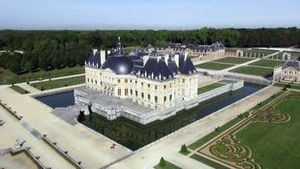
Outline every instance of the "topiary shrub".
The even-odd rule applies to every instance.
[[[184,144],[181,146],[180,153],[184,154],[188,154],[189,152],[189,151],[186,145]]]
[[[166,162],[162,156],[159,163],[160,168],[161,167],[162,167],[166,166]]]

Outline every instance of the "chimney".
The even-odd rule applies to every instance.
[[[184,55],[184,61],[186,61],[188,54],[188,52],[185,52]]]
[[[179,54],[175,54],[174,58],[175,56],[175,62],[178,68],[179,66]]]
[[[93,57],[95,55],[98,50],[97,49],[93,49]]]
[[[100,53],[100,58],[101,64],[100,62],[101,66],[106,60],[106,51],[105,50],[101,50]]]
[[[143,55],[143,66],[146,64],[149,58],[149,55],[145,55],[144,57]]]
[[[166,54],[164,60],[165,58],[166,65],[168,65],[169,55],[170,54]]]

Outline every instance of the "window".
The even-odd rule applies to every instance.
[[[125,83],[129,82],[127,81],[129,80],[125,79]]]
[[[164,85],[164,89],[166,89],[166,85]]]
[[[95,84],[97,84],[97,80],[95,80]]]
[[[122,82],[120,81],[122,80],[118,79],[118,83]]]
[[[164,102],[168,101],[167,100],[167,97],[165,95],[164,97]]]
[[[148,94],[148,100],[152,99],[151,98],[150,94]]]
[[[125,89],[125,96],[129,95],[128,94],[128,89]]]
[[[131,96],[133,92],[131,88],[130,91]]]
[[[89,82],[89,78],[87,78],[87,82]]]
[[[130,78],[130,83],[132,83],[132,80]]]
[[[150,84],[148,84],[148,88],[150,88]]]
[[[121,94],[121,89],[118,89],[118,96],[122,95]]]
[[[158,101],[158,97],[156,95],[155,97],[155,103],[159,102]]]
[[[182,83],[185,83],[185,79],[182,79]]]
[[[142,87],[143,86],[143,82],[141,82]]]
[[[144,93],[141,93],[141,97],[144,98]]]
[[[135,91],[136,96],[138,96],[138,91]]]
[[[157,89],[157,85],[155,85],[155,89]]]
[[[172,95],[170,95],[169,98],[170,102],[172,99]]]

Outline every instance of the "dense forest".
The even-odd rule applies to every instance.
[[[164,47],[171,42],[184,43],[210,44],[213,42],[220,41],[224,43],[226,47],[254,47],[259,46],[270,47],[279,47],[300,46],[300,29],[296,28],[252,29],[223,29],[203,28],[196,30],[183,30],[179,31],[161,30],[125,30],[103,31],[98,30],[94,31],[31,31],[9,30],[4,30],[0,31],[0,50],[7,50],[11,51],[18,50],[24,51],[24,54],[16,53],[1,53],[0,58],[0,67],[7,68],[14,72],[21,73],[41,69],[46,70],[56,68],[62,68],[67,66],[82,65],[87,54],[91,48],[100,48],[104,49],[113,47],[118,36],[121,36],[125,46],[145,46],[150,43],[155,46]]]

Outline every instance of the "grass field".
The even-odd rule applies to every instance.
[[[40,70],[40,71],[18,75],[6,69],[0,68],[0,84],[7,84],[23,82],[35,80],[57,77],[70,75],[84,73],[84,68],[80,66],[76,66],[74,67],[69,67],[61,69],[56,69],[48,71]]]
[[[229,71],[232,72],[244,74],[246,74],[260,76],[264,76],[268,74],[271,74],[273,71],[273,69],[269,68],[263,68],[248,66],[244,66],[237,68]]]
[[[245,112],[232,120],[223,125],[224,126],[219,127],[218,131],[214,131],[196,141],[187,147],[190,149],[195,150],[211,140],[212,139],[214,138],[224,131],[228,129],[242,120],[247,117],[248,117],[248,112]],[[273,96],[262,102],[261,103],[261,104],[256,106],[249,111],[255,111],[262,107],[262,106],[267,104],[273,100],[275,98],[283,93],[284,92],[279,92],[279,93]]]
[[[294,52],[296,51],[293,52],[289,51],[287,52],[291,54],[291,57],[298,58],[300,57],[300,52]]]
[[[277,105],[276,105],[275,109],[287,114],[291,117],[290,121],[283,123],[269,123],[267,122],[263,123],[261,122],[253,123],[237,133],[237,139],[248,146],[252,150],[254,158],[262,168],[266,168],[279,169],[283,168],[294,169],[298,169],[300,165],[299,161],[300,157],[300,143],[299,145],[300,136],[299,132],[300,126],[300,101],[299,96],[298,99],[291,99],[285,100]],[[300,93],[296,93],[299,95]]]
[[[162,167],[162,166],[157,165],[153,168],[158,169],[181,169],[181,168],[165,160],[166,164],[166,165]]]
[[[218,70],[222,70],[233,66],[235,65],[227,64],[215,63],[211,62],[207,62],[207,63],[200,64],[195,67],[203,69]]]
[[[195,150],[211,140],[212,139],[214,138],[221,133],[234,125],[246,117],[247,116],[240,116],[242,117],[237,117],[229,122],[220,127],[219,127],[218,131],[214,131],[202,138],[198,140],[192,144],[187,147],[194,150]]]
[[[228,169],[228,168],[217,163],[212,161],[200,156],[201,155],[195,154],[194,154],[190,157],[193,158],[195,160],[196,160],[207,165],[217,169]]]
[[[16,85],[10,87],[10,88],[21,94],[25,94],[30,93],[28,91],[18,86],[14,86]]]
[[[219,60],[214,60],[214,62],[220,62],[234,64],[239,64],[247,62],[253,60],[249,58],[244,58],[230,57],[225,57],[227,58],[217,59]]]
[[[80,84],[85,82],[85,76],[78,76],[80,77],[75,77],[63,79],[47,81],[30,84],[34,87],[40,90],[47,90],[57,88],[68,86]]]
[[[275,84],[277,85],[275,86],[285,87],[283,86],[290,85],[289,89],[290,88],[295,89],[299,89],[300,91],[300,84],[292,83],[294,84],[290,83],[280,82]]]
[[[217,82],[206,86],[205,86],[198,88],[198,95],[214,89],[225,85],[225,84]]]
[[[270,60],[262,60],[249,64],[251,65],[260,66],[274,68],[276,66],[277,66],[281,65],[285,63],[285,61]]]

